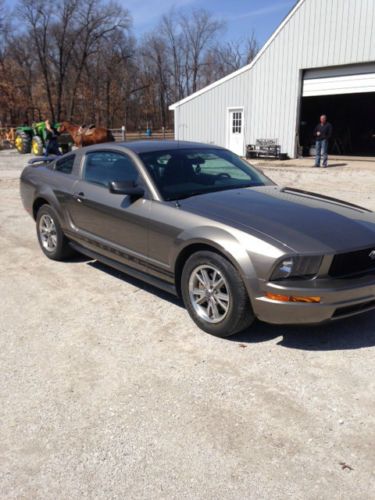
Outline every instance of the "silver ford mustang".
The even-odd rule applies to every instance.
[[[229,336],[248,327],[255,318],[274,324],[312,324],[343,318],[375,308],[375,213],[342,201],[295,189],[277,186],[257,170],[229,151],[219,147],[197,143],[166,141],[140,141],[135,143],[103,144],[78,150],[59,158],[36,159],[22,171],[20,187],[23,205],[36,221],[37,235],[42,250],[49,259],[62,260],[77,251],[181,297],[192,319],[205,331],[218,336]]]

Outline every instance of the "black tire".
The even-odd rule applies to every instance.
[[[38,136],[34,136],[32,139],[31,144],[31,152],[36,156],[42,156],[44,151],[44,147],[42,139]]]
[[[194,322],[203,330],[206,332],[219,337],[228,337],[237,333],[248,327],[255,319],[251,306],[247,291],[240,275],[236,268],[224,257],[217,253],[209,251],[199,251],[191,256],[186,262],[183,269],[181,279],[181,292],[184,304]],[[192,298],[189,287],[189,283],[193,284],[197,273],[200,269],[204,270],[206,265],[209,269],[217,270],[225,281],[221,289],[218,293],[223,296],[222,292],[228,296],[228,306],[225,313],[221,305],[217,311],[224,314],[221,319],[217,319],[214,323],[202,316],[202,312],[205,308],[204,301],[201,306],[193,303],[194,297]],[[211,298],[215,291],[207,292],[202,289],[199,291],[203,300],[206,300],[203,295],[211,292]],[[201,309],[198,314],[197,308]],[[197,289],[192,285],[193,290]]]
[[[54,209],[49,204],[43,204],[37,213],[36,222],[37,237],[41,248],[44,254],[50,259],[60,261],[72,256],[75,252],[69,245],[69,241],[63,233],[59,221],[58,217]],[[57,241],[53,248],[48,248],[45,235],[42,234],[42,227],[45,221],[52,220],[54,227],[50,234],[51,235],[51,241]],[[52,240],[53,235],[56,238]]]
[[[25,131],[19,130],[20,131],[16,131],[15,142],[16,147],[17,151],[21,154],[26,154],[30,153],[31,149],[31,136],[27,133]]]

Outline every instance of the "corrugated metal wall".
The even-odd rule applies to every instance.
[[[183,104],[177,106],[175,113],[175,135],[181,140],[193,140],[227,146],[227,123],[229,107],[243,106],[245,117],[245,144],[253,143],[260,138],[278,139],[283,151],[293,157],[295,153],[297,116],[301,92],[302,70],[306,69],[375,61],[375,0],[305,0],[267,48],[252,68],[228,80]]]

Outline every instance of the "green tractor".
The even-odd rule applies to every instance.
[[[31,126],[25,124],[16,128],[15,135],[15,147],[20,154],[26,154],[31,152],[37,156],[42,156],[44,151],[46,139],[46,128],[45,121],[42,122],[40,110],[37,108],[28,108],[26,112],[26,123],[32,123]],[[61,134],[58,139],[59,145],[63,153],[70,151],[72,146],[72,142],[70,136],[66,134]],[[58,129],[59,124],[55,123],[53,126]],[[36,111],[38,115],[38,121],[35,120]]]

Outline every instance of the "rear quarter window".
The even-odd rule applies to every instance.
[[[66,174],[71,174],[72,172],[74,163],[75,155],[71,155],[69,156],[61,159],[56,162],[55,166],[55,170]]]

